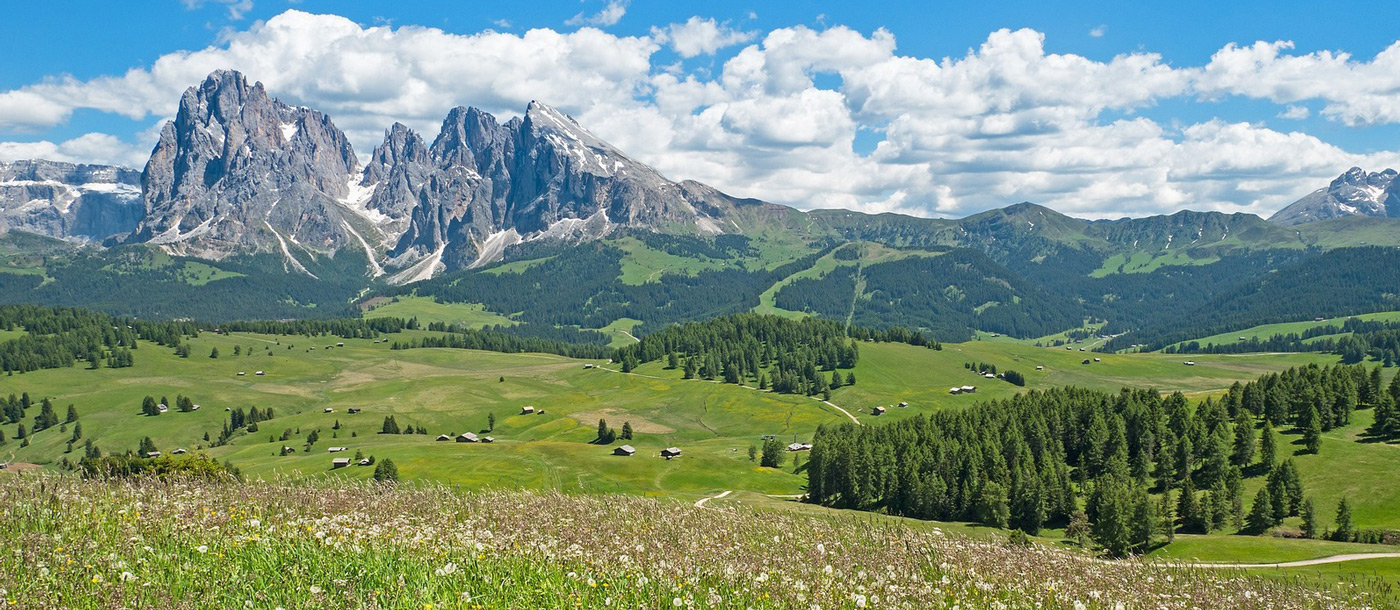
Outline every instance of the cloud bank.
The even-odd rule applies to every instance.
[[[29,133],[62,124],[77,110],[89,109],[147,122],[173,116],[180,93],[216,68],[235,68],[264,83],[272,95],[327,111],[365,157],[393,121],[402,121],[431,138],[449,107],[470,104],[505,117],[519,114],[530,100],[542,100],[573,115],[594,132],[675,179],[697,179],[729,192],[805,208],[831,207],[928,215],[963,215],[1028,199],[1088,218],[1171,212],[1183,208],[1270,213],[1353,165],[1374,168],[1400,165],[1396,151],[1356,155],[1306,133],[1219,120],[1167,125],[1138,114],[1165,99],[1207,104],[1227,98],[1245,98],[1279,106],[1266,114],[1300,120],[1316,115],[1345,126],[1400,123],[1400,42],[1365,60],[1334,52],[1295,54],[1287,41],[1225,46],[1206,65],[1175,67],[1149,51],[1123,54],[1106,61],[1046,52],[1044,34],[1031,30],[998,30],[964,56],[935,59],[900,54],[891,32],[796,26],[758,33],[700,17],[652,29],[648,36],[618,36],[593,27],[457,34],[420,26],[362,26],[342,17],[290,11],[228,35],[209,48],[171,53],[121,75],[82,80],[59,76],[0,94],[0,132]],[[138,164],[151,145],[148,130],[134,144],[106,134],[89,134],[67,142],[0,143],[0,158],[39,156],[68,160]],[[614,1],[578,22],[607,26],[623,16],[627,4]]]

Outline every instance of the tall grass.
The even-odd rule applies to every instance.
[[[976,541],[939,532],[729,507],[704,508],[634,497],[569,495],[535,492],[457,492],[438,486],[390,486],[345,482],[85,481],[65,476],[25,474],[0,480],[0,603],[21,608],[621,608],[864,608],[1229,609],[1354,608],[1377,603],[1365,590],[1323,591],[1281,582],[1176,570],[1143,562],[1106,563],[1055,550]]]

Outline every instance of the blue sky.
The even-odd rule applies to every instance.
[[[324,109],[347,131],[363,159],[392,120],[401,120],[430,137],[451,105],[476,105],[501,114],[519,113],[530,98],[556,105],[605,138],[676,179],[695,178],[735,193],[794,205],[957,216],[1026,199],[1085,216],[1141,215],[1187,208],[1270,213],[1355,164],[1375,171],[1400,159],[1400,47],[1379,3],[1337,2],[1000,2],[993,9],[969,2],[662,2],[598,0],[527,3],[173,0],[135,3],[15,3],[0,24],[0,54],[13,60],[0,63],[0,159],[34,156],[139,165],[184,89],[209,67],[239,68],[283,99]],[[470,71],[432,59],[432,44],[476,59]],[[389,94],[392,87],[422,87],[428,97]],[[291,52],[300,39],[317,42],[312,51]]]

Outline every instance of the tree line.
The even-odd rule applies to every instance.
[[[847,330],[843,322],[819,318],[792,320],[772,315],[745,313],[724,316],[706,321],[672,325],[643,337],[636,343],[617,349],[612,359],[621,363],[623,372],[629,372],[642,363],[665,359],[669,369],[682,369],[684,378],[718,379],[730,384],[752,383],[763,389],[781,393],[824,394],[834,389],[856,383],[852,370],[860,358],[858,344],[853,335],[872,341],[895,340],[940,349],[939,344],[921,333],[900,328],[885,331],[865,329]]]
[[[1355,366],[1320,367],[1309,365],[1233,386],[1222,400],[1209,399],[1193,405],[1180,392],[1165,397],[1153,390],[1125,389],[1115,394],[1077,388],[1035,391],[957,411],[942,411],[881,426],[827,425],[817,430],[807,468],[809,501],[827,506],[878,511],[924,519],[975,521],[1034,534],[1048,526],[1063,526],[1082,533],[1116,556],[1149,548],[1156,536],[1186,532],[1203,533],[1232,526],[1248,532],[1267,515],[1268,527],[1302,510],[1306,496],[1292,460],[1281,460],[1276,425],[1303,427],[1310,451],[1318,451],[1320,436],[1306,433],[1346,422],[1356,407],[1390,405],[1392,394],[1380,391],[1378,370]],[[1246,524],[1241,482],[1248,477],[1266,477],[1266,512]]]

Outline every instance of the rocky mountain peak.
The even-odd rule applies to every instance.
[[[251,83],[239,72],[220,69],[183,93],[175,119],[166,124],[141,178],[147,215],[131,239],[163,245],[173,252],[218,259],[236,252],[262,251],[282,254],[291,268],[301,269],[294,250],[328,251],[359,242],[351,223],[373,233],[373,227],[358,221],[347,205],[358,161],[347,138],[326,115],[305,107],[294,107],[268,96],[261,83]]]
[[[1397,172],[1392,169],[1375,172],[1367,172],[1359,167],[1353,167],[1330,182],[1327,186],[1311,193],[1273,215],[1270,220],[1287,226],[1334,218],[1353,216],[1397,217],[1400,213],[1400,181],[1396,180]]]

